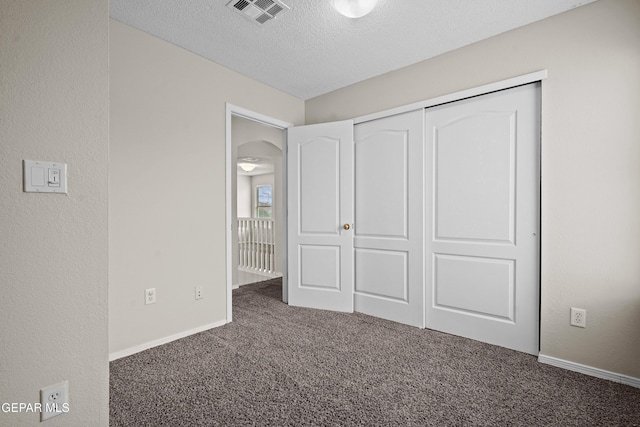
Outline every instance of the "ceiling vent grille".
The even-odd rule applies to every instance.
[[[275,16],[284,11],[289,10],[289,7],[279,0],[231,0],[226,6],[250,20],[258,25],[262,25],[277,17]]]

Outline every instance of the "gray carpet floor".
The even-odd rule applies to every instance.
[[[230,324],[114,361],[110,365],[110,426],[290,426],[311,425],[350,426],[640,426],[640,389],[595,378],[538,363],[534,356],[438,332],[418,329],[361,314],[347,314],[291,307],[281,303],[281,282],[277,279],[243,287],[233,293],[234,321]]]

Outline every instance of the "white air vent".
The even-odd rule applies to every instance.
[[[279,0],[232,0],[227,5],[227,6],[248,19],[260,25],[264,24],[273,19],[280,13],[289,9],[289,7]]]

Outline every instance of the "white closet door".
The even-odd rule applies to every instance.
[[[289,128],[287,132],[288,158],[288,300],[290,305],[349,312],[353,312],[353,233],[351,229],[353,218],[353,121],[347,121]]]
[[[419,327],[424,327],[423,230],[423,176],[424,114],[423,109],[355,125],[355,215],[354,244],[355,266],[355,311]]]
[[[427,172],[426,200],[433,203],[427,211],[426,268],[427,285],[426,306],[426,327],[534,354],[539,350],[539,171],[540,111],[539,84],[531,84],[432,108],[426,110]]]

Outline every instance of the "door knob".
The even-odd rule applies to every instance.
[[[348,230],[350,229],[350,225],[348,224],[344,224],[343,226],[344,230]]]

